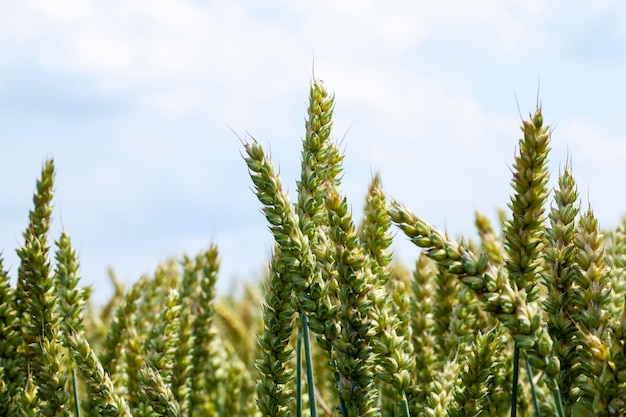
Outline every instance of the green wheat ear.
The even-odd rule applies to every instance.
[[[626,372],[623,371],[626,369],[626,304],[622,304],[622,312],[611,325],[612,337],[610,348],[610,356],[606,359],[601,376],[598,382],[603,388],[598,396],[598,403],[600,403],[604,413],[609,413],[609,415],[620,416],[626,415]]]
[[[70,352],[82,375],[87,385],[91,400],[94,404],[94,408],[101,416],[116,417],[132,417],[130,410],[124,399],[119,397],[115,391],[113,383],[87,341],[84,336],[76,332],[70,332],[68,336],[68,340]]]
[[[426,249],[426,254],[472,290],[483,303],[483,309],[499,320],[506,327],[516,342],[517,347],[528,351],[528,357],[533,367],[546,371],[546,382],[558,396],[558,387],[554,378],[559,371],[558,358],[551,355],[552,343],[539,310],[533,301],[538,297],[537,283],[542,265],[540,255],[544,233],[542,205],[546,195],[545,184],[547,180],[546,161],[549,137],[548,129],[544,127],[540,108],[530,120],[523,122],[524,137],[520,143],[520,154],[516,159],[513,184],[515,191],[511,206],[514,215],[505,228],[505,247],[507,251],[506,270],[496,264],[491,263],[486,255],[476,256],[463,242],[459,244],[414,214],[400,203],[392,202],[389,213],[392,219],[416,245]],[[523,215],[524,210],[528,210],[528,216]]]
[[[609,397],[614,391],[609,387],[603,386],[600,377],[610,355],[610,313],[608,309],[611,289],[608,269],[605,262],[603,237],[599,229],[598,222],[590,206],[587,211],[581,214],[578,227],[574,239],[574,244],[576,251],[576,260],[580,272],[574,276],[574,280],[578,287],[578,291],[573,292],[572,302],[575,308],[572,312],[572,318],[576,323],[579,329],[578,340],[582,348],[577,351],[582,377],[580,382],[581,394],[581,402],[587,407],[593,410],[596,415],[609,415],[608,405],[603,399]]]
[[[543,307],[546,314],[548,330],[553,341],[554,351],[560,362],[560,371],[557,379],[566,416],[571,414],[571,409],[577,400],[577,396],[571,391],[580,373],[577,355],[578,345],[571,342],[576,339],[577,330],[576,325],[571,316],[575,308],[573,298],[578,290],[575,286],[574,278],[578,272],[575,256],[574,238],[576,230],[576,220],[579,214],[578,193],[570,167],[566,166],[559,178],[558,186],[554,195],[554,203],[549,214],[550,224],[546,234],[548,244],[544,253],[546,268],[543,274],[543,283],[548,290],[543,302]]]
[[[458,372],[459,364],[455,357],[454,359],[445,362],[442,370],[436,374],[435,379],[430,383],[429,394],[427,398],[425,410],[423,415],[430,417],[444,417],[449,415],[448,410],[454,407],[455,400],[454,397],[454,389],[458,382]]]
[[[294,310],[291,304],[291,297],[293,285],[288,276],[281,275],[282,266],[280,262],[280,249],[276,245],[270,268],[269,281],[266,288],[265,302],[263,309],[264,328],[262,334],[259,338],[259,343],[262,349],[261,357],[256,364],[259,374],[257,381],[257,404],[263,416],[285,417],[289,415],[288,405],[293,401],[292,396],[293,392],[287,384],[293,379],[293,369],[290,363],[293,357],[292,349],[288,345],[292,334]]]
[[[51,219],[54,176],[54,164],[52,160],[47,160],[44,165],[33,200],[34,206],[30,213],[30,222],[24,234],[24,244],[17,252],[20,259],[17,291],[15,299],[21,322],[24,353],[22,376],[17,379],[22,382],[24,373],[32,375],[33,382],[37,388],[36,392],[39,399],[39,410],[44,415],[69,415],[69,396],[65,389],[67,374],[64,368],[60,329],[61,319],[55,278],[51,270],[49,255],[48,236]]]
[[[340,182],[343,156],[330,136],[334,106],[334,96],[329,93],[321,81],[314,79],[311,84],[309,97],[308,116],[306,123],[306,136],[302,143],[301,166],[301,177],[297,182],[298,200],[296,207],[299,228],[308,241],[303,250],[296,254],[306,267],[312,262],[314,268],[301,275],[301,279],[294,280],[295,300],[297,308],[301,315],[302,331],[307,326],[320,336],[318,340],[325,351],[332,357],[332,343],[338,332],[335,319],[337,308],[333,303],[335,299],[332,269],[332,253],[328,239],[328,215],[325,205],[325,200],[330,191],[336,189]]]
[[[331,240],[335,243],[336,251],[335,257],[337,264],[338,297],[342,307],[338,316],[342,330],[334,345],[337,356],[336,368],[340,376],[338,386],[340,398],[344,401],[349,417],[357,416],[372,417],[380,415],[377,405],[377,393],[374,387],[374,367],[376,356],[373,350],[373,342],[377,332],[373,318],[378,312],[374,312],[375,306],[369,293],[375,289],[375,278],[371,269],[371,262],[361,248],[352,218],[348,210],[346,199],[339,196],[336,192],[332,192],[327,199],[327,206],[329,214],[329,232]]]
[[[78,284],[80,279],[79,272],[79,262],[75,252],[71,245],[70,239],[67,233],[62,232],[61,236],[56,243],[56,268],[55,275],[56,291],[59,297],[58,304],[58,308],[60,313],[63,318],[61,325],[62,332],[61,337],[64,347],[69,348],[68,335],[72,330],[85,334],[85,327],[83,321],[85,307],[87,306],[90,293],[90,288],[78,288]],[[77,417],[81,416],[80,415],[77,373],[73,362],[71,365],[71,376],[74,393],[74,407]],[[60,385],[63,381],[59,381],[59,391],[65,391],[64,387]],[[54,348],[54,344],[50,347]]]
[[[148,338],[144,341],[142,351],[145,356],[147,365],[150,369],[158,372],[163,383],[170,386],[173,377],[172,373],[174,366],[175,355],[178,345],[179,328],[180,324],[178,319],[181,309],[179,302],[179,292],[175,289],[171,289],[164,302],[162,309],[149,333]]]
[[[190,408],[194,414],[213,406],[216,396],[215,369],[212,368],[211,357],[213,356],[212,343],[215,337],[213,320],[214,322],[215,311],[213,304],[216,294],[215,286],[218,278],[220,265],[217,245],[211,245],[208,249],[196,257],[196,267],[200,275],[200,292],[197,305],[198,312],[193,324],[194,339],[193,350],[193,359],[196,366],[191,385]]]
[[[481,415],[488,404],[494,386],[496,371],[496,360],[501,354],[505,346],[500,337],[500,330],[494,327],[485,333],[479,332],[474,342],[472,342],[468,354],[463,358],[460,371],[460,383],[454,387],[453,395],[455,402],[449,413],[450,417],[476,417]]]
[[[3,266],[3,260],[0,252],[0,415],[6,415],[11,397],[18,390],[13,375],[19,371],[19,367],[10,363],[11,353],[16,351],[21,341],[21,337],[18,331],[17,311],[14,307],[15,293],[14,289],[10,286],[9,277]]]
[[[146,364],[141,370],[140,373],[142,384],[142,396],[152,409],[158,416],[171,417],[181,417],[180,407],[173,394],[169,385],[164,380],[160,373],[151,366]]]
[[[70,238],[66,232],[62,232],[61,236],[57,242],[55,279],[57,291],[59,295],[59,310],[63,319],[61,325],[64,331],[64,340],[66,334],[72,329],[84,333],[83,314],[91,292],[90,288],[79,288],[78,285],[80,279],[79,270],[79,262],[75,251],[72,247]]]
[[[411,416],[419,416],[424,409],[430,388],[429,383],[432,379],[436,368],[439,364],[440,359],[435,355],[435,339],[432,331],[434,326],[433,313],[434,276],[437,272],[437,266],[422,252],[416,262],[415,268],[412,273],[413,279],[411,283],[412,296],[410,308],[411,341],[414,353],[413,359],[415,363],[412,372],[412,382],[407,392],[407,396]]]
[[[541,272],[541,253],[545,231],[544,223],[545,219],[544,208],[548,194],[547,183],[549,178],[549,174],[547,169],[550,135],[548,127],[543,125],[543,116],[539,107],[529,121],[523,121],[522,131],[523,137],[519,143],[520,148],[513,167],[513,178],[511,185],[515,191],[508,206],[512,212],[512,219],[506,223],[504,231],[504,246],[507,253],[506,266],[509,273],[509,277],[516,286],[518,291],[522,291],[528,302],[538,299],[539,291],[538,283]]]
[[[54,284],[48,257],[49,249],[47,236],[51,221],[54,175],[54,164],[52,160],[47,160],[44,165],[40,178],[37,182],[36,192],[33,197],[34,208],[30,211],[28,228],[23,234],[25,243],[17,252],[20,259],[20,266],[18,270],[18,280],[15,300],[19,318],[22,324],[22,336],[26,345],[26,360],[27,366],[37,358],[37,343],[42,335],[49,339],[53,339],[61,319],[55,311],[56,298],[54,294]]]
[[[373,273],[377,276],[380,285],[386,285],[392,272],[389,266],[392,259],[389,249],[392,242],[392,238],[390,230],[391,222],[387,209],[387,201],[384,192],[380,175],[376,174],[372,180],[367,194],[364,212],[365,216],[358,230],[359,238],[365,252],[370,256],[373,261],[372,265]]]
[[[119,395],[123,396],[128,402],[134,404],[137,394],[137,376],[139,371],[136,367],[136,362],[130,358],[131,354],[129,350],[129,345],[130,341],[129,332],[133,327],[132,321],[139,308],[138,303],[147,287],[147,277],[144,276],[137,281],[135,283],[124,297],[121,303],[116,310],[115,317],[111,320],[110,327],[103,344],[102,362],[106,367],[105,369],[110,376]]]
[[[199,272],[196,268],[196,263],[186,254],[181,262],[183,271],[179,302],[181,309],[179,321],[179,334],[178,347],[175,353],[174,367],[172,371],[172,390],[176,396],[182,413],[188,415],[190,412],[192,380],[194,360],[193,349],[195,338],[193,326],[193,321],[195,317],[196,303],[199,295]]]
[[[414,366],[412,346],[410,342],[411,336],[409,302],[406,293],[406,283],[401,281],[399,274],[393,274],[390,264],[392,258],[389,249],[392,242],[392,237],[390,232],[391,220],[387,211],[387,202],[379,175],[375,175],[369,187],[364,210],[365,215],[358,232],[360,243],[365,254],[371,262],[374,289],[370,292],[372,301],[378,313],[377,334],[373,342],[373,349],[377,356],[376,373],[378,378],[384,382],[382,389],[387,389],[383,405],[392,413],[394,408],[408,417],[409,409],[406,393],[411,384],[411,372]]]
[[[282,190],[280,179],[275,173],[271,162],[265,155],[260,145],[255,142],[244,145],[247,155],[246,160],[258,199],[264,206],[263,210],[275,240],[274,252],[271,258],[269,282],[267,286],[263,311],[264,328],[259,340],[262,350],[262,358],[256,363],[259,374],[257,385],[257,404],[263,416],[289,416],[288,405],[291,401],[292,390],[286,385],[293,379],[293,370],[290,363],[293,356],[292,349],[288,347],[293,328],[292,321],[300,300],[291,300],[295,287],[307,287],[307,278],[315,268],[308,243],[298,226],[298,218],[291,205],[288,197]]]
[[[621,315],[623,308],[626,295],[626,217],[624,217],[616,229],[608,234],[606,243],[607,263],[611,271],[610,277],[612,290],[611,294],[612,298],[611,306],[613,315],[617,316]]]
[[[502,265],[504,260],[504,250],[501,239],[497,236],[495,234],[493,227],[487,217],[477,211],[475,213],[475,225],[477,229],[480,240],[482,251],[487,254],[490,262],[496,265]]]

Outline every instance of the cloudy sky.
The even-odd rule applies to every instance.
[[[214,241],[220,247],[222,270],[219,287],[222,294],[242,281],[259,278],[270,253],[271,240],[243,160],[241,144],[230,128],[242,136],[247,130],[269,149],[292,196],[299,168],[299,154],[312,69],[336,95],[334,138],[344,138],[346,154],[343,187],[358,220],[371,174],[380,171],[386,191],[432,223],[454,235],[472,234],[474,209],[495,218],[495,208],[507,206],[511,174],[509,170],[520,135],[518,105],[524,117],[534,110],[539,95],[545,118],[554,128],[550,168],[555,176],[570,154],[584,204],[590,200],[603,228],[615,227],[626,212],[626,193],[622,191],[626,170],[626,5],[619,1],[447,1],[301,1],[83,0],[9,0],[0,2],[0,177],[0,249],[13,277],[18,269],[15,248],[20,244],[36,180],[45,157],[54,157],[57,170],[53,239],[66,228],[80,254],[84,282],[92,284],[101,300],[111,293],[105,269],[111,265],[124,280],[130,283],[168,257],[194,254]],[[405,243],[396,245],[397,258],[409,263],[418,252]]]

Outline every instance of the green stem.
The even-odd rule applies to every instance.
[[[529,380],[531,388],[533,403],[535,409],[535,413],[536,417],[541,417],[540,409],[538,400],[533,379],[533,373],[530,365],[528,362],[527,358],[527,354],[528,353],[524,352],[525,360],[525,365],[529,376]]]
[[[513,368],[512,395],[511,417],[517,417],[517,393],[518,389],[519,369],[519,357],[520,349],[518,344],[516,340],[514,347]]]
[[[226,391],[224,382],[220,383],[217,390],[218,396],[217,407],[217,411],[218,417],[225,417],[225,405]]]
[[[308,318],[305,313],[303,316],[303,329],[304,347],[306,363],[307,379],[309,398],[310,411],[311,417],[317,417],[314,377],[312,363],[311,351],[310,346],[310,340],[308,324]]]
[[[558,416],[561,417],[565,417],[565,415],[562,404],[559,387],[558,389],[558,386],[553,392],[554,399],[557,411]]]
[[[302,417],[302,356],[302,343],[303,331],[301,327],[298,331],[296,350],[296,417]],[[304,318],[302,321],[302,327],[304,327]]]
[[[402,391],[402,399],[401,403],[402,409],[402,417],[410,417],[409,405],[408,402],[405,391]]]
[[[78,393],[78,391],[76,369],[72,367],[71,373],[72,377],[73,397],[74,397],[75,413],[76,417],[81,417],[80,408]]]

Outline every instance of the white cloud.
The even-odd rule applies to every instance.
[[[171,89],[161,92],[155,92],[151,94],[147,94],[144,99],[142,105],[146,108],[159,114],[165,114],[171,117],[181,117],[201,113],[207,110],[207,95],[195,88],[189,87],[182,87]]]
[[[562,137],[568,145],[574,160],[593,167],[604,174],[614,174],[610,177],[616,178],[615,175],[624,170],[624,162],[626,159],[626,136],[614,136],[607,133],[602,127],[591,121],[583,117],[569,119],[564,125],[562,129],[558,129],[555,133]]]
[[[91,17],[93,13],[93,6],[88,2],[76,0],[57,0],[53,1],[39,0],[25,0],[23,3],[27,4],[30,11],[40,14],[48,18],[61,22],[76,22]]]
[[[266,121],[259,109],[279,108],[289,94],[301,96],[314,51],[317,58],[317,74],[329,79],[340,93],[340,102],[374,109],[373,116],[397,125],[418,115],[422,118],[449,118],[450,97],[467,125],[472,124],[477,128],[479,121],[467,114],[478,111],[463,98],[463,93],[453,95],[444,77],[424,76],[410,67],[403,68],[397,61],[413,55],[410,64],[419,63],[419,49],[415,49],[420,43],[432,38],[453,39],[477,48],[488,40],[500,49],[492,52],[523,55],[523,51],[538,48],[538,39],[549,46],[551,37],[535,23],[544,13],[538,2],[530,6],[510,6],[490,0],[469,4],[462,1],[448,3],[398,2],[391,6],[373,2],[285,2],[275,9],[277,15],[265,20],[256,18],[242,2],[212,2],[205,4],[189,1],[157,0],[82,2],[75,9],[71,0],[41,2],[34,0],[13,8],[12,14],[19,16],[20,25],[9,22],[7,32],[23,31],[22,42],[28,46],[30,59],[57,70],[87,75],[107,94],[123,95],[131,108],[137,106],[162,117],[181,118],[192,115],[211,114],[238,129],[253,126]],[[415,129],[420,126],[414,122],[409,128]]]
[[[79,34],[71,44],[72,50],[72,58],[71,64],[77,68],[84,70],[97,72],[118,73],[125,71],[132,65],[135,57],[135,52],[131,46],[121,36],[115,37],[97,30],[85,30]]]

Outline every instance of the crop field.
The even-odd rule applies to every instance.
[[[67,232],[50,238],[54,188],[54,161],[44,162],[18,255],[20,262],[14,287],[0,260],[0,416],[127,416],[143,417],[162,416],[341,416],[345,417],[412,416],[623,416],[626,406],[626,221],[615,230],[601,231],[591,206],[582,207],[571,165],[562,167],[555,190],[548,189],[548,161],[551,131],[539,107],[521,123],[521,135],[511,168],[511,196],[496,225],[477,212],[474,220],[478,238],[451,237],[385,193],[381,176],[374,175],[365,200],[363,221],[355,223],[341,188],[343,154],[331,134],[334,98],[319,80],[311,81],[305,137],[302,142],[301,175],[297,182],[297,201],[291,201],[268,154],[253,137],[242,139],[242,170],[248,169],[252,186],[275,242],[263,285],[248,285],[242,294],[216,298],[215,284],[219,276],[218,244],[202,252],[162,263],[151,277],[144,276],[127,289],[111,274],[115,292],[105,305],[92,305],[89,288],[80,285],[80,263]],[[415,244],[415,264],[405,266],[394,261],[390,249],[393,239],[408,239]]]

